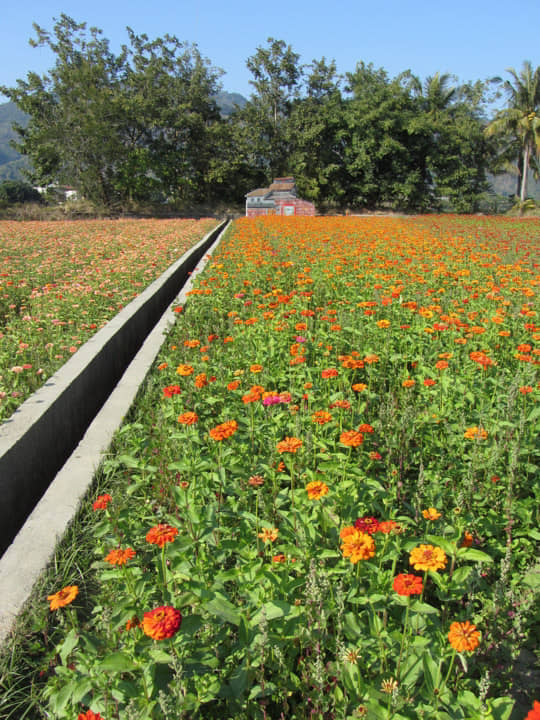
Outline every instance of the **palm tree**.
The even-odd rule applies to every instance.
[[[486,128],[486,136],[496,135],[509,136],[516,141],[519,149],[518,166],[520,174],[520,186],[519,195],[521,212],[526,199],[528,175],[529,168],[538,167],[538,157],[540,153],[540,67],[534,69],[529,61],[525,61],[519,75],[514,68],[506,69],[513,79],[503,82],[503,89],[507,96],[508,107],[500,110]]]

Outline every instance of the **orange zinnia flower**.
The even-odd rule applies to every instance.
[[[443,370],[448,368],[449,364],[446,360],[440,360],[435,364],[435,368],[439,370]]]
[[[317,424],[324,425],[332,420],[332,415],[326,411],[316,411],[311,417],[312,421]]]
[[[49,602],[51,611],[71,604],[79,592],[78,586],[74,585],[72,586],[67,586],[56,593],[47,597]]]
[[[450,629],[448,635],[448,639],[452,647],[459,652],[468,651],[474,651],[479,644],[480,633],[476,628],[476,626],[467,621],[463,622],[454,622],[450,625]]]
[[[250,372],[254,373],[255,374],[259,373],[263,370],[263,366],[259,364],[254,364],[250,366]]]
[[[393,586],[395,591],[401,596],[420,595],[423,589],[423,583],[421,578],[412,574],[399,574],[394,579]]]
[[[351,447],[356,447],[360,446],[363,442],[363,434],[354,430],[350,430],[342,432],[340,436],[340,440],[341,444]]]
[[[352,385],[352,390],[356,392],[360,392],[365,391],[368,387],[368,385],[364,383],[356,383]]]
[[[430,521],[434,521],[441,517],[441,513],[437,511],[435,507],[430,507],[430,508],[423,510],[422,513],[424,518]]]
[[[196,413],[191,411],[187,411],[179,415],[177,419],[178,423],[188,425],[192,425],[197,423],[198,417]]]
[[[415,385],[415,380],[408,378],[402,382],[402,386],[406,388],[407,388],[411,387]]]
[[[176,368],[176,373],[182,376],[187,376],[191,375],[194,371],[193,367],[190,365],[185,364],[181,364]]]
[[[390,520],[385,521],[379,521],[377,529],[377,532],[380,532],[384,534],[388,534],[394,530],[396,531],[396,533],[400,532],[400,525],[396,521]]]
[[[374,429],[370,424],[366,423],[363,423],[357,428],[358,432],[365,433],[373,433]]]
[[[196,376],[195,382],[195,386],[200,389],[208,385],[208,381],[207,377],[205,373],[201,373]]]
[[[375,543],[372,537],[368,534],[351,527],[352,532],[348,532],[343,538],[342,534],[343,543],[341,547],[344,557],[349,557],[352,564],[356,564],[360,560],[369,559],[375,555]]]
[[[261,532],[257,536],[262,539],[264,543],[269,542],[273,542],[277,539],[279,531],[277,528],[263,528]]]
[[[375,354],[369,354],[364,357],[364,362],[368,364],[373,364],[379,362],[380,358]]]
[[[229,420],[211,429],[209,432],[210,437],[215,441],[221,441],[230,437],[237,431],[238,427],[237,421],[233,420]]]
[[[409,563],[413,566],[415,570],[426,571],[436,571],[445,567],[447,562],[447,558],[445,553],[441,548],[430,545],[422,544],[410,551]]]
[[[169,524],[158,524],[149,530],[146,536],[146,540],[151,544],[155,544],[162,548],[165,544],[173,541],[178,534],[178,530]]]
[[[300,439],[293,437],[286,437],[285,439],[277,443],[276,448],[280,454],[285,452],[292,453],[296,453],[299,448],[302,447],[303,443]]]
[[[468,439],[479,440],[484,440],[488,437],[488,433],[481,427],[474,426],[467,429],[464,434],[464,438]]]
[[[327,379],[335,377],[337,377],[339,373],[337,369],[333,368],[329,368],[321,371],[321,376],[323,379]]]
[[[182,619],[181,611],[169,606],[163,606],[144,613],[142,624],[142,628],[145,634],[155,640],[160,640],[173,637],[180,627]]]
[[[239,387],[240,383],[238,380],[234,380],[236,381],[229,382],[227,386],[227,389],[230,391],[236,390]]]
[[[526,717],[525,720],[540,720],[540,702],[539,702],[535,700],[533,706],[533,707],[529,712]]]
[[[248,404],[250,403],[257,402],[260,398],[260,393],[250,392],[244,395],[243,394],[242,400],[244,404]]]
[[[119,548],[111,550],[105,558],[105,561],[112,565],[123,565],[127,563],[129,559],[130,559],[136,555],[135,551],[131,548],[127,548],[123,550]]]
[[[306,490],[308,494],[308,498],[311,500],[319,500],[324,496],[328,494],[329,490],[328,486],[324,482],[320,481],[312,481],[306,485]]]

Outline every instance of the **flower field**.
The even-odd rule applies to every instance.
[[[523,717],[538,704],[540,603],[538,464],[540,327],[538,299],[540,220],[431,216],[419,218],[273,218],[236,220],[199,278],[100,474],[83,512],[90,567],[83,571],[77,558],[56,574],[34,615],[32,640],[44,688],[35,717],[105,720],[135,718],[328,720],[332,718],[500,720]]]
[[[215,219],[199,220],[143,220],[40,222],[0,222],[0,421],[5,419],[88,339],[215,225]]]

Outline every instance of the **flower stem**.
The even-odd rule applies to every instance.
[[[396,681],[399,682],[400,676],[400,671],[403,653],[405,642],[408,632],[408,626],[409,614],[411,601],[411,597],[409,594],[408,598],[406,611],[403,631],[398,662],[396,672]]]

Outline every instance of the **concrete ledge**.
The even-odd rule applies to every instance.
[[[0,554],[4,552],[82,436],[148,335],[168,306],[172,302],[198,261],[214,241],[225,225],[224,220],[166,271],[89,340],[35,393],[0,427]]]
[[[113,434],[119,427],[132,404],[139,388],[159,351],[168,331],[175,320],[175,313],[169,308],[148,335],[107,400],[89,426],[83,437],[29,516],[17,535],[0,560],[0,644],[6,639],[18,614],[29,597],[35,583],[53,556],[55,548],[78,509],[109,446]],[[219,242],[224,231],[222,223],[194,249],[195,255],[208,250],[207,254],[174,300],[175,304],[184,302],[196,276],[204,267],[208,258]],[[187,266],[194,267],[194,259],[192,255]],[[179,262],[183,265],[189,259],[184,255]]]

